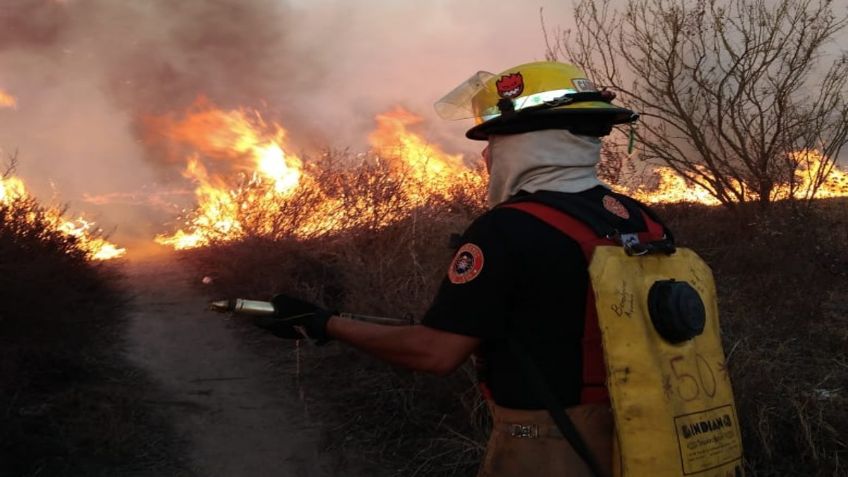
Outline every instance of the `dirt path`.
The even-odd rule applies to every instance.
[[[190,454],[187,459],[191,474],[201,477],[234,476],[331,476],[326,456],[319,455],[316,430],[309,426],[298,403],[295,390],[285,388],[286,380],[275,374],[264,361],[241,343],[224,318],[205,311],[206,298],[190,285],[188,273],[179,263],[160,261],[129,264],[129,283],[135,295],[128,340],[128,353],[131,360],[149,372],[151,376],[164,390],[166,397],[156,403],[169,409],[178,432],[189,442]]]

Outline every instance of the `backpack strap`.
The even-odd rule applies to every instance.
[[[510,351],[518,360],[533,391],[544,403],[552,419],[563,436],[582,460],[587,464],[592,475],[598,477],[604,475],[601,469],[585,441],[580,434],[574,423],[560,404],[548,385],[544,377],[530,356],[515,337],[510,337],[507,341]]]
[[[601,336],[595,305],[594,292],[590,282],[587,290],[582,343],[582,372],[581,403],[594,403],[608,401],[609,397],[606,387],[606,372],[604,363]],[[517,209],[529,214],[546,223],[578,242],[588,263],[590,263],[596,246],[601,245],[616,245],[612,238],[600,237],[588,226],[584,223],[559,210],[547,205],[535,202],[518,202],[503,205],[502,207]]]

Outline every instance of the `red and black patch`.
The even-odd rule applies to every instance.
[[[500,97],[510,99],[516,98],[522,94],[524,89],[524,81],[522,73],[518,72],[502,76],[496,83],[497,91]]]
[[[603,204],[605,209],[611,213],[621,218],[626,220],[630,218],[630,213],[622,203],[614,197],[609,195],[605,195],[603,199]]]
[[[455,284],[461,284],[469,282],[478,276],[483,269],[484,261],[483,251],[473,243],[465,243],[457,252],[452,262],[448,271],[448,277],[451,282]]]

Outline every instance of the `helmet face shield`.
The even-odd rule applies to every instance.
[[[477,125],[466,134],[469,138],[486,140],[491,125],[499,134],[508,133],[513,124],[517,132],[551,128],[566,128],[570,122],[578,123],[580,115],[602,126],[597,130],[608,131],[611,125],[632,121],[637,116],[632,111],[615,106],[589,93],[598,93],[597,89],[582,70],[572,65],[553,62],[539,62],[516,66],[497,75],[480,71],[435,104],[437,114],[446,119],[457,119],[474,118]],[[544,114],[544,118],[526,120],[537,114]],[[554,116],[564,116],[555,120]]]
[[[434,108],[437,113],[442,119],[453,120],[467,119],[475,116],[472,107],[472,100],[485,86],[495,75],[491,73],[483,71],[479,71],[473,75],[435,103]]]

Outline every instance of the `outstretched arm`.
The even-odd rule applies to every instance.
[[[405,326],[391,326],[374,324],[333,316],[327,322],[327,332],[329,336],[349,344],[389,363],[410,369],[441,375],[449,374],[461,365],[479,345],[481,339],[458,334],[447,332],[421,325]]]

